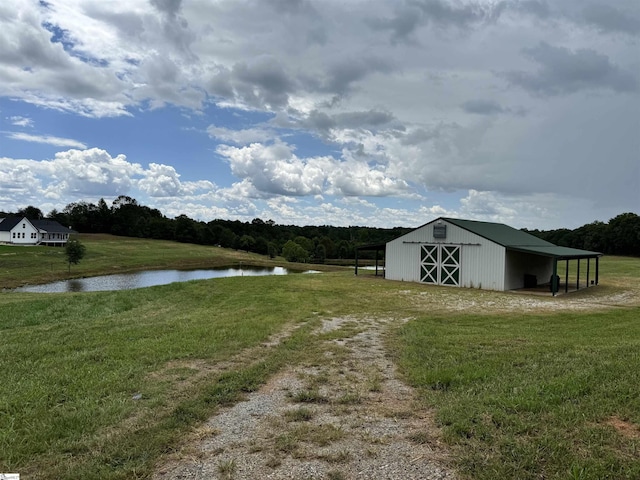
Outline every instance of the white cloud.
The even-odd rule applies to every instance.
[[[59,147],[69,147],[83,149],[87,148],[85,144],[76,140],[46,135],[34,135],[21,132],[5,132],[6,136],[14,140],[46,144]]]
[[[8,118],[8,119],[12,125],[16,126],[25,127],[33,127],[34,123],[32,119],[26,117],[18,116],[12,116]]]
[[[257,190],[266,194],[274,194],[300,196],[322,193],[326,176],[324,168],[332,164],[332,159],[324,157],[305,159],[298,158],[293,152],[290,146],[281,142],[266,146],[258,143],[241,148],[222,145],[218,147],[217,153],[228,159],[233,174],[242,179],[248,179]]]
[[[251,143],[265,142],[275,137],[274,133],[266,129],[260,127],[247,129],[235,130],[220,126],[210,125],[207,129],[208,134],[212,137],[226,143],[232,143],[238,145],[247,145]]]

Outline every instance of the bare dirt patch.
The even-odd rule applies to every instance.
[[[614,416],[606,420],[605,424],[612,427],[622,436],[629,439],[640,439],[640,426],[624,420],[618,417]]]
[[[397,378],[394,365],[385,354],[382,335],[393,320],[365,320],[347,317],[326,320],[318,331],[318,341],[322,343],[322,358],[288,368],[272,378],[262,389],[247,396],[247,400],[221,411],[198,430],[181,451],[157,470],[154,479],[350,479],[354,478],[397,479],[454,479],[454,474],[447,467],[447,455],[438,440],[439,435],[429,412],[416,403],[414,391]]]
[[[634,283],[626,288],[603,288],[599,286],[586,288],[582,291],[552,297],[537,296],[512,292],[498,292],[469,289],[462,289],[447,287],[431,287],[421,291],[411,290],[399,290],[397,294],[406,296],[408,301],[421,309],[427,309],[431,311],[463,311],[469,313],[536,312],[581,311],[621,307],[626,308],[640,305],[640,287]]]

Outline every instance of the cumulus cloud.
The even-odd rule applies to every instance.
[[[342,153],[346,156],[340,160],[329,156],[319,157],[301,158],[296,155],[290,145],[278,141],[270,146],[256,143],[241,148],[222,145],[218,147],[217,153],[229,160],[231,172],[263,195],[311,196],[326,193],[333,195],[358,196],[386,196],[406,192],[408,185],[404,180],[391,178],[385,171],[385,167],[381,165],[376,169],[372,169],[366,161],[357,160],[347,151]],[[251,190],[246,190],[246,195],[252,195]]]
[[[274,194],[300,196],[316,194],[322,192],[325,179],[324,166],[331,163],[331,159],[323,158],[300,159],[296,156],[290,146],[281,142],[277,142],[272,145],[264,145],[256,143],[240,148],[222,145],[218,147],[217,153],[228,159],[233,174],[242,179],[248,179],[257,190],[266,194]]]
[[[151,163],[148,170],[144,174],[144,178],[139,181],[139,188],[153,197],[163,197],[178,196],[183,193],[182,187],[179,178],[180,176],[172,166]]]

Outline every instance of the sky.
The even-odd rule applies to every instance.
[[[628,212],[640,213],[640,3],[636,0],[128,0],[1,0],[0,5],[0,211],[14,211],[32,204],[46,213],[74,202],[112,201],[123,194],[172,218],[184,214],[194,219],[273,220],[278,224],[390,227],[416,227],[441,216],[500,222],[519,228],[573,228]]]

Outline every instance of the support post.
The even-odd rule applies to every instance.
[[[569,272],[569,259],[566,259],[566,263],[565,282],[565,293],[568,293]]]
[[[577,262],[577,269],[576,286],[576,290],[579,290],[580,286],[579,288],[580,269],[580,260],[578,257]]]
[[[587,265],[586,282],[586,288],[589,288],[589,284],[590,266],[590,258],[587,258]]]
[[[596,267],[595,280],[595,284],[598,285],[599,279],[599,257],[596,257]]]
[[[555,257],[553,260],[553,270],[551,282],[551,287],[552,295],[555,296],[558,290],[557,268],[557,260]]]
[[[358,273],[358,250],[356,247],[355,252],[355,274],[357,277]]]

